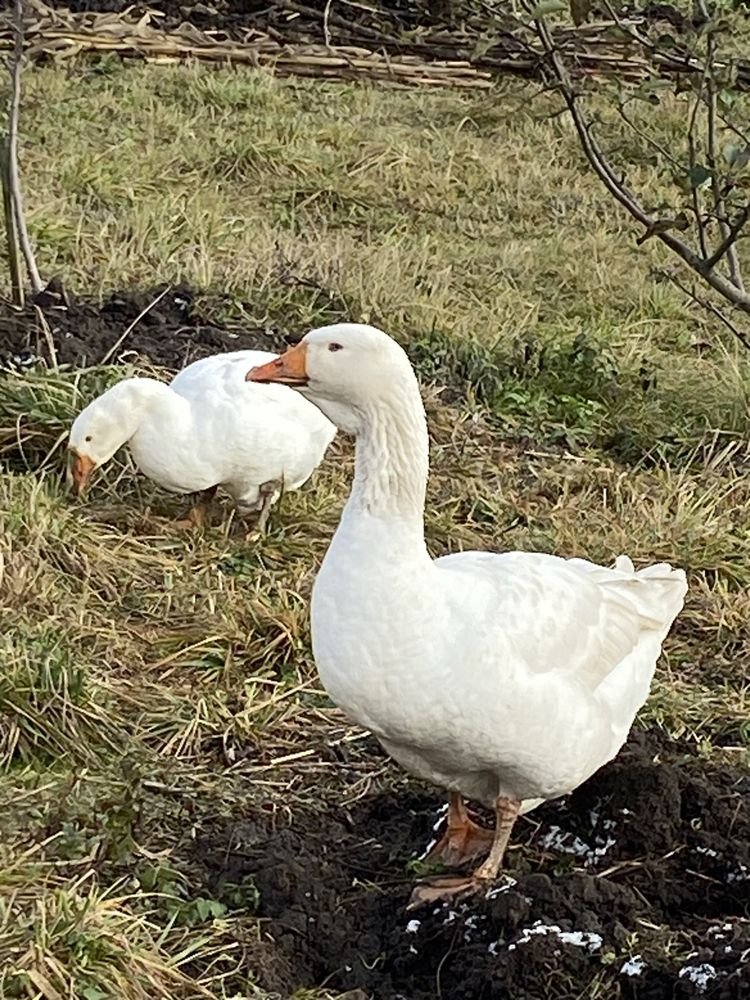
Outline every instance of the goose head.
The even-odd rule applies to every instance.
[[[71,471],[74,487],[79,496],[83,493],[94,470],[108,462],[119,449],[131,439],[141,420],[145,401],[139,390],[138,382],[152,381],[133,378],[117,384],[95,399],[77,416],[69,433],[68,450],[72,457]]]
[[[316,329],[305,335],[300,342],[272,361],[250,370],[246,376],[246,381],[284,384],[296,388],[321,409],[326,416],[342,430],[355,434],[359,432],[368,413],[386,406],[401,395],[405,387],[412,388],[417,383],[406,353],[392,338],[377,328],[362,324],[342,323]]]

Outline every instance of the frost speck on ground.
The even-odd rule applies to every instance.
[[[443,823],[449,808],[449,803],[446,802],[437,809],[436,814],[436,818],[433,824],[432,832],[436,833]],[[430,840],[424,851],[418,856],[418,860],[424,860],[439,840],[435,837]]]
[[[640,955],[636,954],[624,962],[620,969],[620,973],[630,977],[640,975],[646,967],[646,963]]]
[[[696,846],[695,851],[700,854],[713,858],[718,858],[718,852],[710,848],[708,848],[698,845],[700,846]]]
[[[729,872],[726,877],[726,883],[731,884],[750,880],[750,872],[747,865],[740,863],[737,870],[732,872]]]
[[[582,858],[587,866],[591,866],[606,855],[611,848],[616,844],[616,838],[611,835],[611,831],[615,828],[614,820],[604,820],[601,825],[605,835],[595,834],[593,846],[578,836],[562,830],[559,826],[553,825],[540,840],[540,846],[544,849],[550,849],[569,854]]]
[[[489,900],[492,899],[516,886],[518,881],[509,875],[504,875],[502,884],[494,886],[487,891],[485,898]]]
[[[703,963],[696,966],[684,966],[678,973],[679,977],[688,979],[696,988],[700,992],[705,992],[709,983],[716,978],[717,973],[714,967],[708,963]]]

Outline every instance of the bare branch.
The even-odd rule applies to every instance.
[[[687,136],[689,168],[691,177],[697,165],[695,133],[697,122],[698,111],[701,106],[704,89],[706,85],[708,70],[708,64],[704,63],[700,79],[696,91],[689,119]],[[696,220],[701,254],[705,259],[708,255],[708,246],[705,228],[705,223],[701,211],[699,190],[697,185],[691,183],[691,199]]]
[[[684,170],[684,165],[679,162],[665,147],[637,125],[626,111],[626,104],[634,99],[630,98],[626,101],[620,100],[617,107],[618,112],[623,120],[633,132],[636,135],[657,152],[678,171]]]
[[[726,255],[730,279],[738,289],[744,290],[744,286],[736,247],[731,237],[731,229],[724,219],[726,215],[717,168],[716,143],[717,95],[714,73],[715,55],[715,37],[709,26],[706,61],[707,71],[707,105],[708,115],[707,156],[708,166],[711,172],[711,182],[714,204],[714,210],[719,218],[719,227],[722,239],[722,246]],[[696,4],[700,4],[705,12],[704,0],[695,0]]]
[[[719,223],[724,233],[724,239],[714,252],[703,262],[704,271],[710,271],[721,259],[724,255],[733,252],[736,258],[736,248],[735,243],[740,232],[750,217],[750,202],[743,207],[734,222],[727,223],[719,219]]]
[[[578,136],[583,152],[592,168],[615,200],[627,210],[634,219],[649,230],[722,296],[742,311],[750,314],[750,296],[725,275],[713,268],[708,271],[705,266],[705,256],[698,253],[686,243],[668,231],[658,231],[657,219],[650,215],[622,180],[618,178],[594,136],[591,124],[582,112],[569,74],[556,48],[544,18],[537,18],[535,22],[537,33],[544,51],[554,72],[558,86],[569,112]],[[530,13],[529,0],[524,0]]]
[[[29,237],[24,214],[18,165],[18,126],[19,120],[24,33],[23,20],[23,0],[14,0],[14,23],[15,41],[11,67],[11,99],[8,124],[8,175],[18,237],[26,265],[32,290],[35,295],[42,291],[43,286],[36,263],[34,252]]]
[[[2,186],[3,210],[11,284],[12,301],[17,307],[22,307],[24,303],[24,294],[14,213],[9,179],[8,136],[3,136],[0,140],[0,182]]]
[[[662,271],[661,273],[681,291],[696,303],[716,317],[742,344],[746,349],[750,350],[750,340],[745,333],[734,324],[724,312],[712,303],[698,295],[693,288],[681,282],[672,271]]]
[[[750,136],[748,133],[744,132],[735,124],[727,120],[726,116],[717,108],[717,115],[723,126],[729,131],[739,138],[745,146],[750,146]]]

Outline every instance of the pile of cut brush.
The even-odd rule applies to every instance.
[[[513,6],[451,0],[429,4],[415,2],[358,4],[343,0],[302,4],[288,0],[267,3],[239,0],[164,0],[147,4],[108,0],[26,0],[26,52],[32,60],[80,55],[113,55],[162,63],[191,59],[266,67],[279,74],[341,79],[374,79],[398,86],[490,87],[494,78],[508,74],[546,80],[546,58],[532,16],[520,14]],[[553,25],[552,32],[558,52],[565,57],[573,76],[586,79],[614,78],[623,83],[637,83],[657,77],[674,79],[702,75],[703,65],[691,53],[690,38],[697,27],[669,4],[649,4],[645,9],[623,8],[618,11],[607,1],[602,18],[587,0],[585,23]],[[726,67],[737,89],[750,89],[750,61],[736,60]],[[0,51],[13,48],[13,32],[9,14],[0,14]],[[576,22],[581,20],[582,5],[574,0]]]

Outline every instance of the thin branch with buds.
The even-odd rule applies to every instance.
[[[691,299],[698,305],[716,317],[746,349],[750,351],[750,341],[744,332],[735,324],[729,318],[722,310],[713,303],[698,294],[695,289],[684,283],[671,271],[666,271],[661,274],[670,281],[684,294]]]
[[[703,266],[708,272],[720,261],[725,254],[732,254],[736,260],[736,242],[740,232],[750,218],[750,202],[742,208],[734,221],[727,223],[720,219],[719,223],[724,233],[724,238],[722,242],[716,249],[704,262]]]
[[[731,228],[727,222],[723,221],[726,216],[726,212],[717,169],[716,140],[717,101],[716,85],[713,71],[716,45],[714,34],[710,31],[707,42],[706,64],[709,69],[706,82],[707,92],[707,127],[708,131],[707,142],[707,162],[711,175],[711,185],[714,203],[714,210],[719,218],[719,230],[721,234],[723,251],[726,255],[730,279],[741,290],[745,290],[736,247]],[[708,259],[713,260],[714,254]],[[709,267],[708,260],[705,266]]]
[[[575,128],[582,150],[590,165],[612,196],[637,221],[678,256],[713,289],[734,306],[750,315],[750,295],[732,277],[716,269],[716,264],[727,255],[729,247],[734,247],[734,240],[726,246],[724,245],[731,234],[731,227],[727,228],[720,247],[721,253],[708,254],[708,250],[698,252],[671,231],[664,231],[658,226],[659,221],[648,212],[622,179],[618,177],[594,135],[592,124],[585,115],[567,69],[543,17],[537,17],[535,23],[538,37]],[[697,228],[700,235],[703,220],[697,204]],[[531,14],[530,0],[525,0],[527,11]]]

